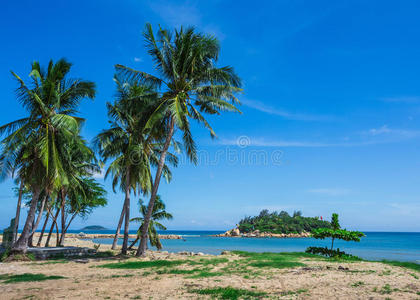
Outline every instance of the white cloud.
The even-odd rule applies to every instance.
[[[367,131],[367,134],[374,136],[386,135],[391,136],[403,138],[412,138],[419,137],[420,135],[420,131],[418,130],[412,130],[396,129],[392,129],[387,126],[388,125],[383,125],[382,127],[378,128],[374,128]]]
[[[295,113],[280,109],[268,106],[263,103],[256,101],[245,99],[240,100],[244,105],[262,112],[283,117],[284,118],[292,120],[309,121],[331,121],[335,119],[334,117],[325,115],[318,115],[299,113]]]
[[[137,62],[141,62],[144,60],[142,58],[138,57],[134,57],[134,61]]]
[[[350,191],[349,189],[339,188],[317,188],[315,189],[311,189],[307,191],[310,193],[322,195],[329,196],[341,196],[346,195],[350,193]]]
[[[106,169],[101,169],[101,171],[96,173],[94,173],[92,177],[96,179],[104,179],[106,171],[104,170]]]

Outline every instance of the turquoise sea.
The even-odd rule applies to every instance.
[[[197,252],[201,252],[209,254],[219,254],[224,250],[240,250],[258,252],[280,252],[303,251],[309,246],[330,246],[330,240],[318,240],[311,238],[242,238],[212,237],[211,235],[222,233],[221,231],[166,231],[161,234],[175,234],[183,236],[183,240],[162,240],[164,250],[171,252],[188,251]],[[351,254],[370,260],[380,260],[384,259],[415,262],[420,264],[420,233],[386,232],[365,232],[366,236],[359,243],[351,242],[336,241],[334,245]],[[112,243],[112,239],[93,239],[95,243],[109,244]],[[114,232],[108,231],[92,232],[87,231],[84,233],[112,233]]]

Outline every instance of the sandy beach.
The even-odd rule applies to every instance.
[[[285,256],[285,260],[277,258],[266,265],[258,257],[254,258],[235,253],[229,253],[218,256],[207,255],[173,254],[166,252],[148,252],[146,258],[94,257],[83,260],[56,260],[0,263],[0,299],[209,299],[213,296],[220,300],[220,294],[207,295],[200,292],[213,291],[218,288],[233,288],[250,293],[247,299],[418,299],[420,295],[420,273],[414,270],[375,262],[332,262],[320,258]],[[60,276],[56,279],[28,282],[7,282],[8,275],[17,275],[27,273],[49,276]],[[67,238],[65,246],[75,246],[94,247],[91,241],[74,238]],[[110,245],[101,245],[99,251],[110,251]]]

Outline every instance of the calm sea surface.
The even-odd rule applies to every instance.
[[[311,238],[239,238],[211,237],[210,235],[221,233],[220,231],[167,231],[161,233],[168,234],[175,234],[183,236],[184,240],[162,240],[164,250],[171,252],[188,251],[197,252],[201,252],[209,254],[219,254],[224,250],[240,250],[258,252],[280,252],[303,251],[309,246],[330,246],[330,240],[318,240]],[[420,233],[371,232],[365,232],[366,236],[359,243],[338,241],[334,243],[339,249],[363,258],[371,260],[380,260],[384,259],[415,262],[420,264]],[[109,244],[112,243],[112,239],[93,239],[95,243]],[[114,233],[108,230],[107,231],[93,232],[87,231],[84,233]]]

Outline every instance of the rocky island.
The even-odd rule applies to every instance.
[[[313,230],[320,228],[330,228],[331,226],[330,222],[322,220],[322,217],[304,217],[300,211],[295,211],[291,217],[286,211],[277,212],[275,211],[271,213],[267,210],[262,210],[258,216],[243,218],[236,227],[221,234],[214,235],[220,237],[239,237],[282,238],[297,238],[310,237]]]

